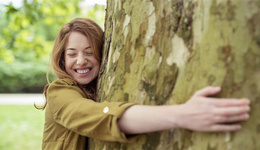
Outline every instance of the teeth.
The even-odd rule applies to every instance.
[[[90,69],[85,69],[87,70],[76,70],[77,73],[82,73],[80,74],[86,73],[90,71]]]

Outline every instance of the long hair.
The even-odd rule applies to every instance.
[[[79,32],[84,35],[89,39],[91,48],[93,49],[93,54],[95,58],[99,61],[101,61],[101,57],[103,42],[103,37],[104,33],[101,27],[96,23],[90,19],[86,18],[75,18],[75,19],[68,23],[63,26],[55,40],[54,46],[51,54],[51,58],[50,60],[52,71],[58,79],[62,79],[67,78],[76,81],[66,72],[65,67],[65,61],[64,54],[66,45],[71,32],[75,31]],[[85,93],[87,98],[89,98],[95,100],[96,79],[90,83],[86,86],[81,85],[79,86]],[[41,109],[44,110],[47,104],[47,98],[46,94],[49,84],[50,84],[48,76],[48,71],[47,73],[47,77],[48,83],[44,88],[45,103],[44,105],[39,107],[34,104],[34,105],[37,109]]]

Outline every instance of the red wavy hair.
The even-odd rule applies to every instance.
[[[66,45],[71,32],[76,31],[81,33],[87,37],[88,38],[90,42],[90,46],[92,47],[94,56],[97,60],[101,61],[101,54],[103,43],[103,39],[104,33],[101,27],[96,23],[90,19],[86,18],[75,18],[75,19],[68,23],[63,26],[60,31],[55,40],[54,46],[52,51],[50,60],[52,71],[58,79],[61,79],[68,78],[75,81],[66,71],[65,68],[65,61],[64,54]],[[95,100],[95,96],[96,80],[95,80],[87,86],[87,88],[83,86],[80,86],[85,93],[87,97],[92,99]],[[44,105],[39,107],[34,104],[34,105],[37,109],[41,109],[44,110],[47,104],[47,99]],[[49,84],[44,87],[44,91],[45,99],[46,99],[46,92],[48,88]],[[47,71],[47,76],[48,84],[49,82],[49,74]]]

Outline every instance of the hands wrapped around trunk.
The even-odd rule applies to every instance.
[[[207,87],[198,91],[191,97],[189,101],[184,104],[180,105],[180,111],[179,116],[178,127],[180,127],[198,131],[235,131],[241,129],[241,125],[237,122],[246,120],[250,117],[248,113],[250,109],[249,105],[250,101],[247,99],[217,98],[207,97],[213,95],[214,95],[220,92],[222,88],[216,87]]]
[[[249,117],[250,106],[250,101],[244,98],[240,99],[230,98],[219,98],[207,97],[216,94],[221,91],[221,87],[206,87],[196,92],[185,104],[175,105],[153,106],[148,106],[136,105],[131,107],[126,110],[122,116],[118,121],[119,128],[124,132],[129,134],[133,134],[151,132],[170,129],[175,128],[183,128],[192,130],[197,131],[218,132],[231,131],[236,131],[241,129],[241,125],[237,122],[247,120]]]

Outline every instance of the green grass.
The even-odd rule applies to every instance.
[[[34,106],[24,105],[0,105],[0,150],[40,150],[41,148],[42,137],[44,121],[44,111],[41,111],[34,108]]]

